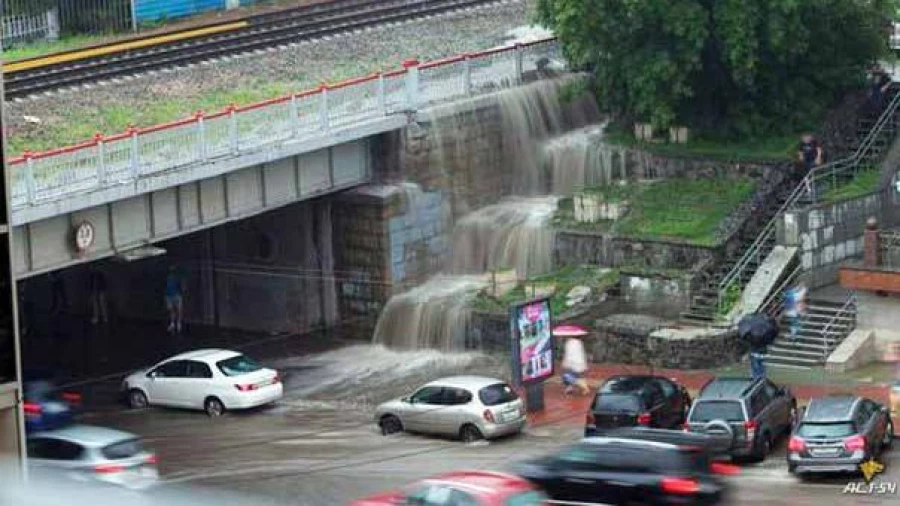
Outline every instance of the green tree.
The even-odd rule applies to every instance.
[[[868,65],[888,51],[884,29],[886,14],[895,10],[897,0],[537,0],[537,20],[555,32],[562,44],[564,53],[572,66],[593,72],[598,100],[622,122],[649,121],[660,128],[682,123],[707,134],[745,136],[786,131],[806,126],[852,87],[858,87]]]

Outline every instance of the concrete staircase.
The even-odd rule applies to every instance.
[[[830,354],[855,328],[856,320],[856,311],[855,302],[849,301],[844,303],[819,300],[809,300],[807,306],[807,312],[801,319],[801,329],[796,339],[792,341],[789,336],[789,327],[784,318],[780,319],[782,332],[773,344],[769,346],[766,364],[772,366],[806,369],[823,365]]]
[[[718,290],[720,281],[727,276],[742,259],[745,252],[756,240],[761,227],[746,232],[742,237],[742,246],[736,249],[736,253],[719,263],[711,273],[707,276],[702,288],[693,295],[689,309],[681,314],[681,319],[684,323],[692,325],[706,326],[714,324],[718,315]],[[761,242],[761,255],[749,261],[740,276],[740,283],[742,287],[747,285],[760,265],[776,245],[776,239],[774,235]],[[764,225],[774,218],[786,200],[787,192],[779,190],[778,194],[758,210],[760,218],[757,223]]]

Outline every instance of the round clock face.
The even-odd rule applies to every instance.
[[[82,251],[90,247],[94,241],[94,228],[89,222],[83,222],[76,227],[75,234],[75,245],[78,250]]]

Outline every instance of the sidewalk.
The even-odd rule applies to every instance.
[[[529,414],[529,420],[532,426],[541,426],[555,424],[582,425],[594,395],[581,397],[576,395],[568,397],[564,395],[564,389],[560,376],[554,376],[545,385],[545,410],[539,413]],[[674,379],[686,387],[694,397],[705,382],[713,378],[715,374],[708,372],[672,370],[655,368],[651,371],[648,367],[628,365],[603,364],[592,366],[587,375],[589,382],[593,389],[607,377],[620,374],[652,374]],[[890,406],[890,387],[882,384],[872,384],[840,385],[787,383],[801,406],[807,404],[811,398],[832,394],[847,393],[863,396]],[[895,427],[900,427],[900,418],[895,412],[894,417]]]

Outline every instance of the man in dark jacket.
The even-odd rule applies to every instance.
[[[766,376],[765,356],[767,355],[767,349],[768,343],[766,339],[755,337],[751,335],[750,338],[750,359],[751,371],[753,379],[765,378]]]

